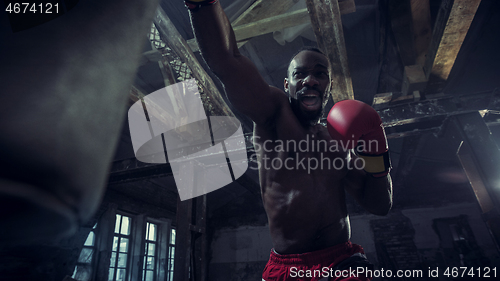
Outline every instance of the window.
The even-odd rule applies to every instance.
[[[156,262],[155,260],[157,248],[157,225],[149,222],[146,223],[145,244],[145,248],[144,253],[143,264],[142,281],[153,281],[155,280],[154,276],[156,275]]]
[[[126,280],[127,272],[128,253],[130,248],[131,218],[127,216],[119,214],[116,214],[115,231],[113,239],[112,252],[110,262],[109,274],[108,281],[122,281]]]
[[[170,234],[168,249],[168,264],[167,277],[167,281],[171,281],[173,280],[174,268],[174,260],[175,248],[176,230],[172,227]]]
[[[96,235],[95,230],[96,232],[97,222],[88,235],[78,259],[72,278],[82,281],[88,281],[92,279],[93,268],[92,266],[93,258],[95,250],[96,239]]]
[[[119,211],[115,208],[110,208],[98,219],[98,223],[89,232],[81,234],[88,235],[85,241],[79,240],[83,247],[73,272],[72,278],[79,281],[101,280],[112,281],[159,281],[172,280],[173,275],[174,257],[175,231],[171,229],[170,219],[149,217],[144,214],[133,215],[124,211]]]

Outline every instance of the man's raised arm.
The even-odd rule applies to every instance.
[[[229,99],[234,106],[244,114],[248,116],[257,124],[264,124],[274,116],[279,109],[279,105],[286,97],[281,91],[274,87],[270,87],[258,72],[257,68],[250,60],[239,53],[236,42],[234,33],[229,21],[222,8],[217,0],[213,1],[185,1],[190,10],[192,26],[203,57],[211,69],[223,83]]]

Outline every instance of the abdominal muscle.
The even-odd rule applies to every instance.
[[[281,254],[294,254],[315,251],[343,243],[349,240],[350,229],[345,200],[345,193],[340,180],[345,171],[318,169],[309,171],[301,169],[265,169],[261,166],[260,173],[263,203],[268,217],[271,236],[276,251]],[[269,159],[279,158],[283,160],[291,154],[287,153],[262,153],[259,158],[260,162],[264,155]],[[313,155],[303,155],[295,154],[299,157],[316,157]]]

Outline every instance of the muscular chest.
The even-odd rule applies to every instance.
[[[332,139],[322,131],[313,133],[307,132],[293,138],[287,138],[256,132],[254,135],[254,146],[256,154],[261,164],[267,163],[274,164],[275,169],[279,169],[279,166],[288,167],[293,170],[297,170],[304,169],[303,165],[304,161],[313,166],[317,165],[316,169],[323,170],[330,170],[329,167],[342,169],[341,166],[345,166],[349,160],[347,150],[342,148],[337,141]],[[291,167],[292,160],[299,164]]]
[[[266,179],[275,181],[280,179],[287,180],[303,180],[309,178],[316,181],[323,179],[340,178],[344,173],[350,164],[349,153],[341,147],[323,131],[319,130],[315,132],[306,132],[289,137],[282,136],[256,132],[254,136],[254,146],[257,160],[261,176],[266,176]]]
[[[341,213],[342,205],[341,200],[344,196],[341,180],[348,171],[347,166],[350,162],[349,154],[338,148],[329,136],[325,136],[322,132],[298,134],[288,138],[275,134],[267,134],[256,131],[254,135],[255,147],[259,170],[261,188],[264,204],[270,218],[280,217],[285,213],[295,218],[300,215],[289,210],[308,210],[319,213],[331,212],[333,208],[337,208],[335,213]],[[329,206],[328,212],[324,210],[324,206]]]

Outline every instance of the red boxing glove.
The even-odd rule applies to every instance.
[[[327,128],[332,138],[341,142],[341,147],[346,147],[351,149],[356,147],[355,151],[358,156],[364,159],[365,163],[364,170],[376,177],[381,177],[387,175],[391,168],[387,145],[387,142],[381,119],[375,109],[368,105],[360,101],[354,100],[343,100],[335,104],[330,111],[327,118]]]

